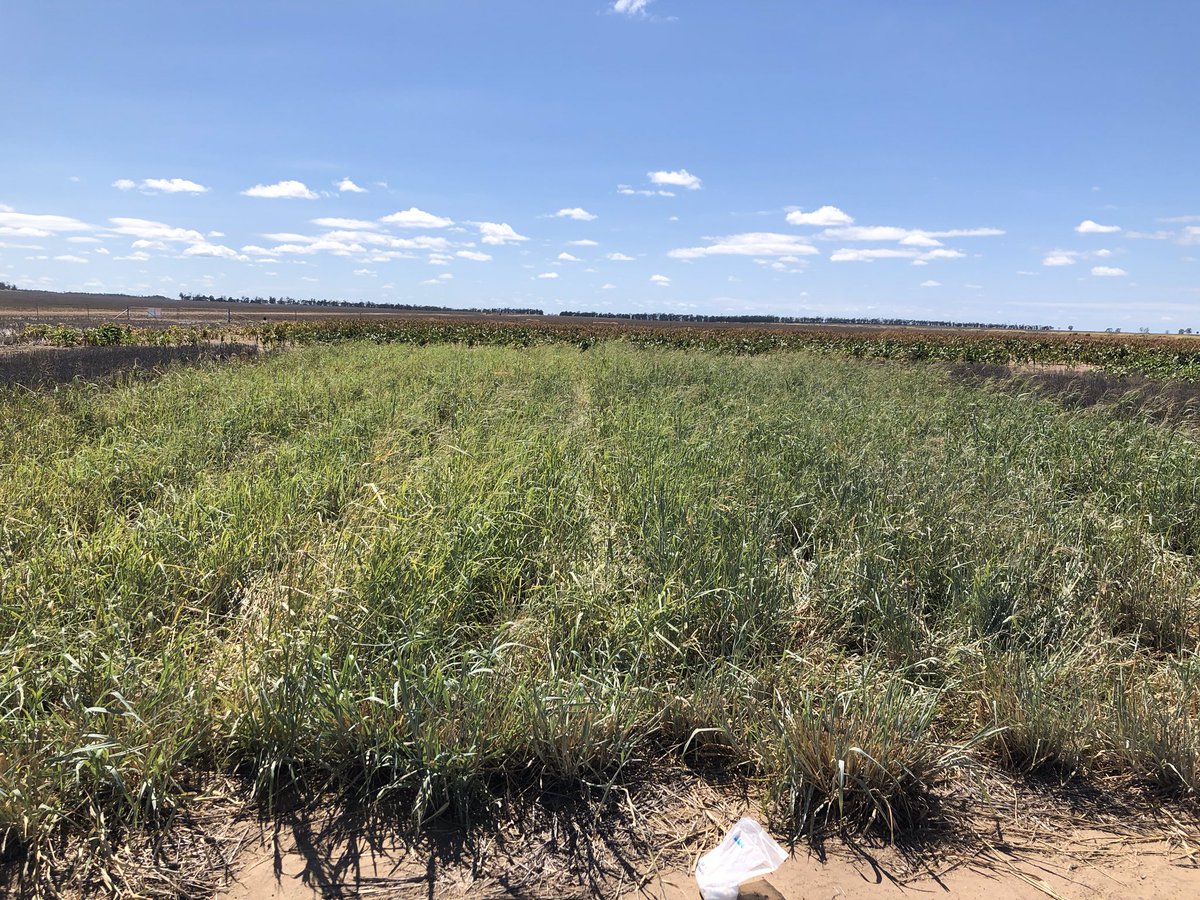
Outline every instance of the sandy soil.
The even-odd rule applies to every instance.
[[[795,900],[813,898],[891,898],[940,896],[979,900],[1005,900],[1021,898],[1160,898],[1178,900],[1200,896],[1200,862],[1185,849],[1162,840],[1097,833],[1060,836],[1060,847],[1006,852],[993,847],[948,864],[947,868],[915,871],[894,853],[873,851],[838,843],[826,848],[824,860],[802,847],[772,876],[744,885],[740,896],[746,900]],[[385,897],[412,898],[560,897],[559,887],[524,882],[525,872],[516,871],[507,879],[472,870],[470,865],[443,867],[430,853],[407,852],[399,845],[347,848],[340,858],[322,860],[322,854],[286,841],[276,846],[269,837],[244,847],[234,882],[218,896],[225,900],[310,900],[314,898]],[[698,900],[699,894],[688,866],[655,874],[643,885],[607,886],[572,893],[568,896],[598,896],[653,900]]]
[[[345,815],[332,817],[318,802],[304,812],[241,820],[228,834],[219,900],[311,900],[315,898],[422,898],[440,900],[475,898],[606,898],[616,900],[700,900],[692,872],[699,857],[716,845],[740,815],[763,816],[743,785],[714,785],[684,772],[670,781],[660,780],[605,802],[602,814],[593,799],[536,797],[523,807],[497,809],[497,822],[470,832],[426,833],[414,847],[390,830],[386,817],[369,822]],[[829,839],[818,847],[797,843],[783,866],[768,878],[742,886],[746,900],[948,897],[981,900],[1028,898],[1163,898],[1171,900],[1200,897],[1200,822],[1191,806],[1167,807],[1148,795],[1129,794],[1125,800],[1050,786],[1034,786],[1006,777],[989,781],[987,811],[970,789],[950,787],[936,824],[894,842],[843,837]]]

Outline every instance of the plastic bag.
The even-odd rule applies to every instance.
[[[696,867],[695,875],[703,900],[736,900],[739,894],[739,885],[743,882],[773,873],[786,859],[788,854],[751,818],[741,818],[727,834],[720,844],[701,858]]]

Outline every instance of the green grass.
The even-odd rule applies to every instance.
[[[779,353],[751,357],[623,346],[419,347],[362,343],[300,348],[254,361],[172,371],[158,381],[0,395],[0,830],[11,847],[153,823],[186,802],[205,772],[242,772],[266,800],[296,782],[401,805],[416,825],[438,815],[464,819],[497,795],[538,785],[613,785],[662,760],[744,775],[760,788],[778,825],[797,833],[837,822],[902,824],[917,818],[944,775],[964,764],[1135,778],[1187,795],[1199,786],[1196,667],[1200,467],[1192,432],[954,384],[938,367]]]

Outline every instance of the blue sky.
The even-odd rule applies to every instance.
[[[225,2],[6,0],[0,7],[6,61],[0,87],[0,278],[27,287],[174,294],[183,291],[562,309],[900,316],[1167,330],[1200,324],[1200,65],[1195,50],[1200,4],[1186,2],[895,0],[649,0]]]

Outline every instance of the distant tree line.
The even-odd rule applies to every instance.
[[[809,324],[899,326],[992,330],[1051,331],[1053,326],[964,322],[892,318],[872,318],[809,316],[804,317],[764,315],[713,315],[666,313],[630,313],[620,314],[586,311],[564,311],[558,314],[564,316],[626,319],[640,321],[685,322],[724,324]]]
[[[16,284],[0,281],[0,290],[6,290],[13,291],[20,290]]]
[[[180,293],[179,300],[189,302],[207,302],[229,304],[292,305],[312,307],[383,309],[424,312],[466,312],[479,314],[544,315],[541,309],[504,307],[498,308],[461,308],[441,306],[397,303],[381,303],[362,301],[334,300],[311,298],[306,299],[287,296],[276,297],[244,296],[238,297]]]

